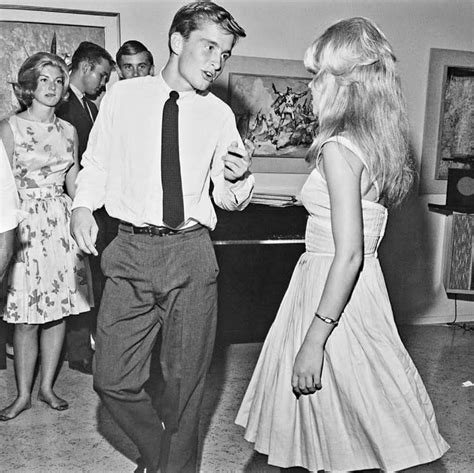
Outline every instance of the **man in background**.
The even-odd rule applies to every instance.
[[[57,116],[71,123],[77,129],[79,144],[79,161],[81,165],[82,155],[86,148],[90,132],[98,112],[97,106],[90,98],[98,97],[104,90],[115,64],[111,55],[103,48],[95,43],[84,41],[77,48],[72,57],[68,100],[59,105],[56,111]],[[88,312],[74,317],[69,317],[67,321],[67,355],[70,368],[88,374],[92,374],[92,361],[93,351],[91,343],[91,336],[95,331],[97,313],[103,287],[103,277],[100,267],[100,254],[107,245],[106,236],[108,232],[107,227],[113,225],[104,208],[100,208],[94,213],[99,226],[99,235],[97,241],[98,257],[90,256],[90,264],[92,272],[95,307]]]
[[[150,75],[154,75],[154,62],[152,53],[140,42],[136,40],[130,40],[123,43],[116,55],[116,62],[120,79],[129,79],[139,77],[144,77]]]

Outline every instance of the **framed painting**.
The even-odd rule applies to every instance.
[[[0,5],[0,62],[0,120],[18,109],[18,105],[11,83],[16,81],[19,68],[26,58],[30,55],[40,51],[55,52],[69,64],[73,53],[81,41],[91,41],[105,48],[113,57],[120,46],[120,18],[118,13],[31,7]],[[117,78],[112,77],[111,82]]]
[[[474,52],[432,48],[430,53],[430,57],[423,142],[421,168],[420,193],[427,193],[432,194],[445,193],[449,168],[461,168],[474,163]]]
[[[229,104],[235,114],[238,128],[242,139],[251,141],[255,149],[252,162],[252,171],[270,173],[305,173],[309,171],[304,157],[312,141],[317,128],[317,120],[313,113],[311,92],[308,87],[311,77],[304,67],[302,61],[251,57],[234,56],[229,59],[222,75],[213,85],[213,92]]]

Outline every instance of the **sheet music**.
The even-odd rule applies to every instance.
[[[254,192],[253,197],[252,195],[251,203],[258,204],[266,205],[276,207],[283,207],[295,205],[302,205],[297,196],[288,194],[269,193],[263,192]]]

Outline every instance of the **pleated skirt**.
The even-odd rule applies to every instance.
[[[341,471],[379,468],[386,471],[400,470],[439,459],[449,447],[439,433],[432,404],[417,370],[401,341],[395,325],[387,291],[378,259],[375,255],[366,257],[363,268],[351,297],[338,325],[331,334],[326,345],[322,377],[322,389],[312,395],[295,398],[291,384],[293,364],[317,308],[332,261],[334,256],[306,252],[299,259],[275,320],[268,334],[235,422],[245,428],[245,439],[254,443],[257,451],[267,455],[269,464],[281,467],[301,466],[311,471]]]

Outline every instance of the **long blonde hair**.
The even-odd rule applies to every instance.
[[[409,157],[408,134],[408,121],[399,79],[395,66],[396,59],[389,43],[382,31],[370,20],[362,17],[356,17],[340,21],[330,27],[307,49],[304,59],[305,67],[314,74],[314,86],[320,87],[319,115],[319,131],[307,155],[307,161],[314,166],[322,144],[329,138],[343,133],[354,140],[365,156],[371,177],[379,182],[381,191],[381,199],[385,205],[396,205],[400,203],[410,188],[414,175],[414,170]]]

